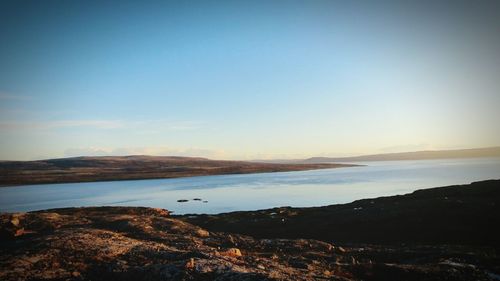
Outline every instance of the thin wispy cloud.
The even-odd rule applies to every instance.
[[[223,150],[192,147],[172,147],[164,146],[142,147],[121,147],[117,148],[105,147],[89,147],[85,147],[69,148],[64,151],[64,157],[91,156],[116,156],[139,155],[164,156],[174,156],[197,157],[203,157],[215,159],[223,159],[227,157],[226,152]]]
[[[0,129],[5,130],[47,130],[69,128],[82,128],[105,129],[130,129],[141,130],[141,132],[150,133],[158,133],[164,131],[178,131],[199,129],[205,123],[201,122],[189,121],[176,121],[158,120],[136,121],[112,120],[87,120],[66,120],[44,121],[0,121]]]
[[[19,101],[25,101],[30,100],[33,98],[29,96],[15,95],[4,93],[0,93],[0,100],[4,100]]]
[[[110,120],[63,120],[59,121],[0,121],[0,129],[7,130],[45,130],[65,128],[77,128],[86,127],[100,129],[111,129],[122,128],[124,124],[120,121]]]
[[[149,120],[137,121],[127,122],[127,126],[131,128],[154,128],[154,131],[169,130],[174,131],[193,130],[201,128],[206,122],[194,121],[176,121],[160,119],[161,120]]]

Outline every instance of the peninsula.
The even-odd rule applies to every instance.
[[[0,186],[34,184],[80,182],[147,179],[170,178],[213,175],[296,171],[357,166],[352,164],[310,163],[296,164],[262,163],[239,161],[211,160],[206,158],[194,157],[153,156],[136,155],[130,156],[86,157],[78,157],[31,161],[0,161]]]

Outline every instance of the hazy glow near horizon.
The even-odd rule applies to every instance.
[[[417,1],[413,4],[388,1],[381,3],[341,1],[163,1],[156,2],[48,1],[3,1],[0,8],[0,159],[34,159],[83,155],[114,155],[139,154],[200,156],[231,159],[289,158],[313,156],[329,156],[429,149],[446,149],[500,145],[500,11],[498,1]]]

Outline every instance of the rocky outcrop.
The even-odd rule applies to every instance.
[[[122,207],[60,209],[37,212],[0,215],[0,229],[2,233],[0,259],[0,280],[225,280],[492,280],[490,272],[483,267],[471,264],[470,260],[461,260],[447,252],[436,255],[436,248],[394,248],[377,246],[357,245],[340,246],[312,239],[256,239],[250,236],[209,231],[170,216],[168,211],[161,209]]]
[[[2,251],[0,262],[0,280],[27,280],[36,279],[79,280],[245,280],[285,279],[290,280],[321,280],[327,271],[329,275],[350,276],[349,270],[336,264],[340,261],[348,266],[350,256],[337,254],[332,244],[311,240],[257,240],[248,236],[209,232],[191,224],[169,217],[168,211],[158,209],[114,207],[61,209],[39,212],[1,215]],[[24,233],[16,235],[18,229],[24,229]]]

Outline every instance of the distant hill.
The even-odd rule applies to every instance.
[[[378,161],[410,160],[448,159],[451,158],[466,158],[489,157],[500,157],[500,147],[490,147],[488,148],[465,149],[457,150],[434,150],[410,152],[392,153],[367,155],[351,157],[338,157],[334,158],[328,157],[314,157],[298,161],[294,161],[294,163],[317,163],[340,162]]]
[[[129,156],[78,157],[30,161],[0,161],[0,186],[28,184],[55,183],[119,180],[166,178],[212,175],[294,171],[343,167],[354,165],[313,163],[289,164],[259,163],[252,162],[213,160],[195,157],[151,156],[139,155]]]

